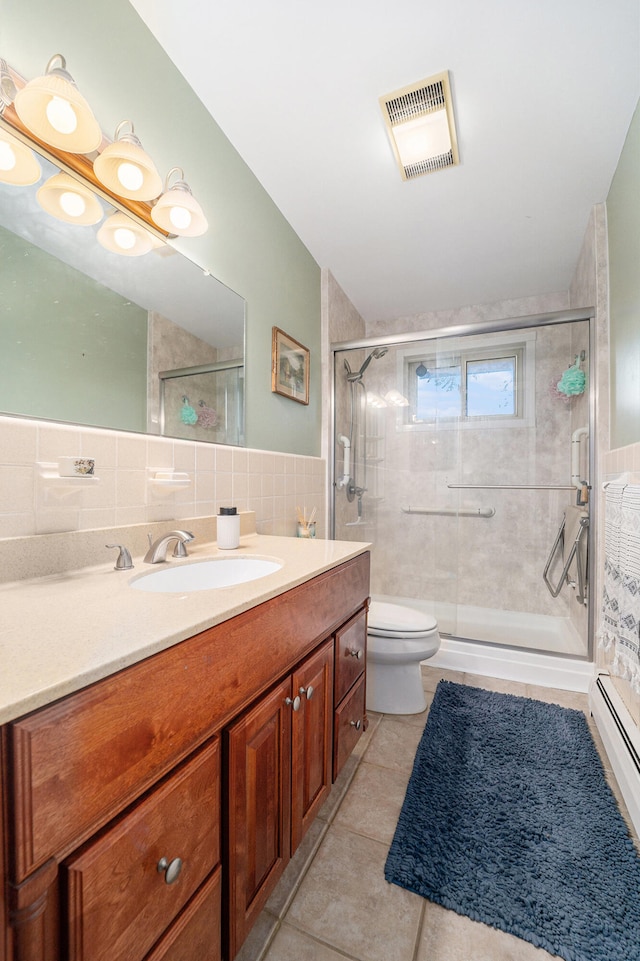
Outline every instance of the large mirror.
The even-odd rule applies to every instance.
[[[160,244],[144,256],[128,257],[104,249],[95,238],[99,227],[68,224],[44,212],[36,198],[37,189],[58,170],[47,158],[38,156],[43,176],[31,188],[0,184],[0,412],[86,425],[151,433],[244,446],[244,300],[176,250],[170,242]],[[101,199],[107,216],[114,208]]]

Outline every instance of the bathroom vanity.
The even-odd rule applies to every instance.
[[[4,895],[0,910],[6,937],[0,948],[1,961],[232,961],[366,725],[365,706],[366,618],[369,594],[369,553],[352,549],[319,564],[321,573],[296,575],[288,588],[286,569],[267,598],[225,618],[219,605],[212,624],[147,655],[131,654],[131,663],[10,719],[1,727],[2,741]],[[189,616],[176,598],[159,602],[181,619],[182,634]],[[205,603],[202,594],[192,606],[193,618]],[[152,599],[129,601],[125,603],[151,605]]]

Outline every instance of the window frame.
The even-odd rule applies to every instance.
[[[462,337],[440,338],[408,346],[399,350],[397,357],[397,373],[409,406],[398,409],[397,429],[405,431],[456,429],[514,428],[535,426],[535,354],[536,332],[520,330]],[[515,398],[516,412],[512,414],[467,414],[467,364],[477,360],[500,359],[515,356]],[[427,421],[413,421],[416,413],[415,368],[421,363],[433,367],[460,366],[460,414],[440,417]]]

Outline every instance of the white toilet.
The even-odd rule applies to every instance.
[[[430,615],[417,609],[399,604],[373,599],[370,605],[368,620],[367,655],[367,690],[366,703],[367,709],[375,712],[393,714],[412,714],[422,712],[427,707],[422,683],[420,662],[434,655],[440,646],[440,638],[436,619]]]

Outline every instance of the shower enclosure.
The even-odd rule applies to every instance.
[[[399,337],[395,343],[338,345],[334,349],[334,476],[333,533],[337,539],[372,541],[372,595],[400,599],[433,612],[442,634],[455,638],[585,658],[589,656],[589,610],[588,553],[591,404],[588,383],[590,320],[568,319],[480,332],[477,327],[456,335],[428,334],[410,342]],[[576,530],[582,534],[577,559],[569,558]]]
[[[232,360],[159,372],[159,425],[161,434],[193,440],[205,440],[227,445],[240,446],[244,444],[244,360]]]

